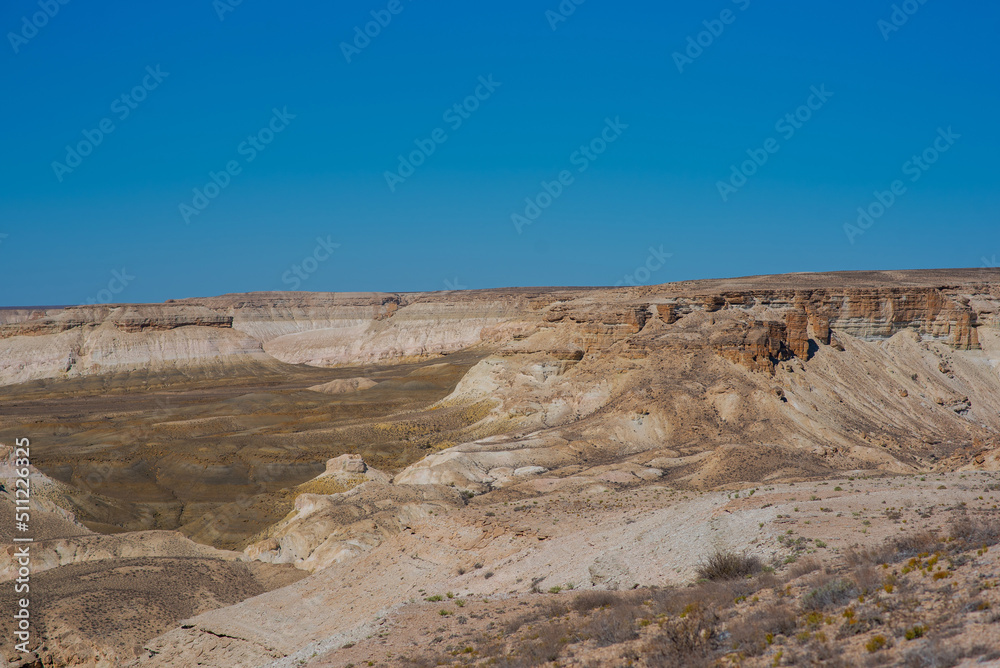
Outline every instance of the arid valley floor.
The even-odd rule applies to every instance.
[[[623,288],[543,288],[425,293],[252,293],[151,304],[0,310],[0,564],[0,629],[13,638],[15,599],[15,439],[31,441],[31,654],[3,647],[9,666],[255,667],[434,666],[563,666],[1000,665],[1000,269],[782,275]]]

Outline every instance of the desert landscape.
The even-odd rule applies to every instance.
[[[23,0],[3,4],[6,136],[0,184],[0,668],[734,668],[801,667],[1000,668],[1000,131],[1000,3],[946,3],[927,0],[685,3],[517,2],[86,2]]]
[[[143,304],[0,310],[0,531],[8,548],[0,556],[2,609],[16,610],[18,440],[30,439],[32,637],[27,655],[5,646],[7,666],[27,667],[566,666],[1000,665],[1000,328],[1000,269],[787,274],[616,288],[523,288],[412,293],[261,292]],[[0,622],[5,637],[14,637],[18,621],[8,614]]]

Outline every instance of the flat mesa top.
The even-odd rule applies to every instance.
[[[809,272],[714,279],[701,279],[634,287],[584,286],[515,287],[429,292],[336,292],[268,291],[226,294],[212,297],[200,297],[166,300],[165,305],[200,305],[215,309],[241,305],[274,304],[314,306],[377,304],[399,299],[408,303],[425,302],[463,302],[502,299],[506,297],[559,296],[571,298],[602,293],[632,297],[700,295],[734,292],[785,290],[903,288],[947,288],[1000,283],[1000,267],[978,268]],[[66,308],[89,308],[61,306],[0,306],[0,311],[56,311]],[[104,304],[95,306],[105,308],[140,304]]]

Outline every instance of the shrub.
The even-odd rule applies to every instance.
[[[932,532],[926,531],[896,538],[890,543],[896,553],[891,560],[896,561],[907,559],[922,553],[935,552],[940,545],[940,539]]]
[[[897,537],[880,545],[866,548],[851,548],[845,554],[846,560],[849,566],[856,567],[868,564],[877,565],[902,561],[926,552],[935,552],[940,545],[940,541],[934,533],[927,531]]]
[[[541,665],[557,660],[564,646],[570,642],[572,635],[571,629],[567,625],[560,623],[552,623],[541,626],[531,638],[517,643],[512,647],[509,654],[497,656],[489,664],[498,668],[524,668]]]
[[[887,639],[881,635],[876,635],[864,645],[868,652],[873,653],[885,648],[887,644]]]
[[[762,654],[773,641],[775,635],[789,635],[793,633],[796,627],[796,618],[794,612],[783,604],[774,604],[766,607],[730,624],[728,630],[732,644],[732,649],[740,651],[752,656]]]
[[[676,667],[696,667],[714,665],[715,661],[711,654],[718,635],[718,618],[714,612],[699,605],[693,605],[683,616],[673,617],[664,622],[659,633],[652,637],[643,645],[642,652],[649,665]]]
[[[952,521],[950,528],[950,536],[956,543],[955,548],[962,550],[994,545],[1000,542],[1000,522],[993,518],[972,520],[966,514]]]
[[[502,626],[504,633],[509,636],[514,634],[524,626],[534,624],[545,617],[545,611],[541,609],[535,609],[508,619]]]
[[[705,559],[697,568],[697,573],[700,578],[710,580],[725,580],[751,576],[761,571],[763,565],[758,557],[722,550],[716,550]]]
[[[543,606],[544,612],[544,616],[549,619],[554,619],[568,614],[569,608],[564,602],[556,600],[558,601],[552,601]]]
[[[631,605],[625,604],[601,609],[590,618],[581,628],[583,634],[596,642],[597,646],[604,647],[621,643],[638,637],[637,626],[637,619],[641,614],[641,610]]]
[[[675,614],[693,603],[708,605],[716,609],[726,609],[734,605],[738,599],[744,599],[760,590],[765,582],[774,580],[773,576],[765,575],[760,578],[750,579],[746,578],[703,582],[697,585],[680,591],[674,598],[671,605]]]
[[[594,609],[613,606],[618,602],[619,597],[613,593],[608,591],[599,590],[597,591],[585,592],[577,595],[572,604],[573,609],[582,614],[589,612]]]
[[[865,564],[859,566],[854,569],[853,578],[858,588],[863,592],[869,592],[874,591],[882,586],[883,581],[878,569],[870,564]]]
[[[935,668],[947,666],[954,666],[962,657],[962,651],[949,644],[942,644],[935,641],[921,645],[906,652],[903,657],[902,664],[908,668]]]
[[[819,561],[813,558],[807,558],[798,562],[789,569],[789,578],[794,579],[813,572],[820,569],[821,565]]]
[[[816,581],[816,586],[802,597],[802,609],[808,611],[822,610],[843,604],[858,594],[856,587],[848,580],[841,578],[822,578]]]

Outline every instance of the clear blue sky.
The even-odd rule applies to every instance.
[[[487,3],[420,0],[226,4],[206,0],[160,3],[11,0],[0,10],[3,143],[0,180],[0,305],[151,301],[250,290],[431,290],[528,285],[607,285],[794,271],[977,266],[1000,259],[1000,129],[1000,10],[996,4],[909,0],[911,14],[893,14],[893,2],[720,0],[694,3],[573,3],[557,1]],[[875,192],[892,205],[852,234],[860,206],[879,214]],[[227,186],[200,200],[211,173]],[[396,157],[419,151],[424,147],[412,172]],[[910,162],[929,148],[933,164]],[[534,211],[525,198],[548,207]]]

